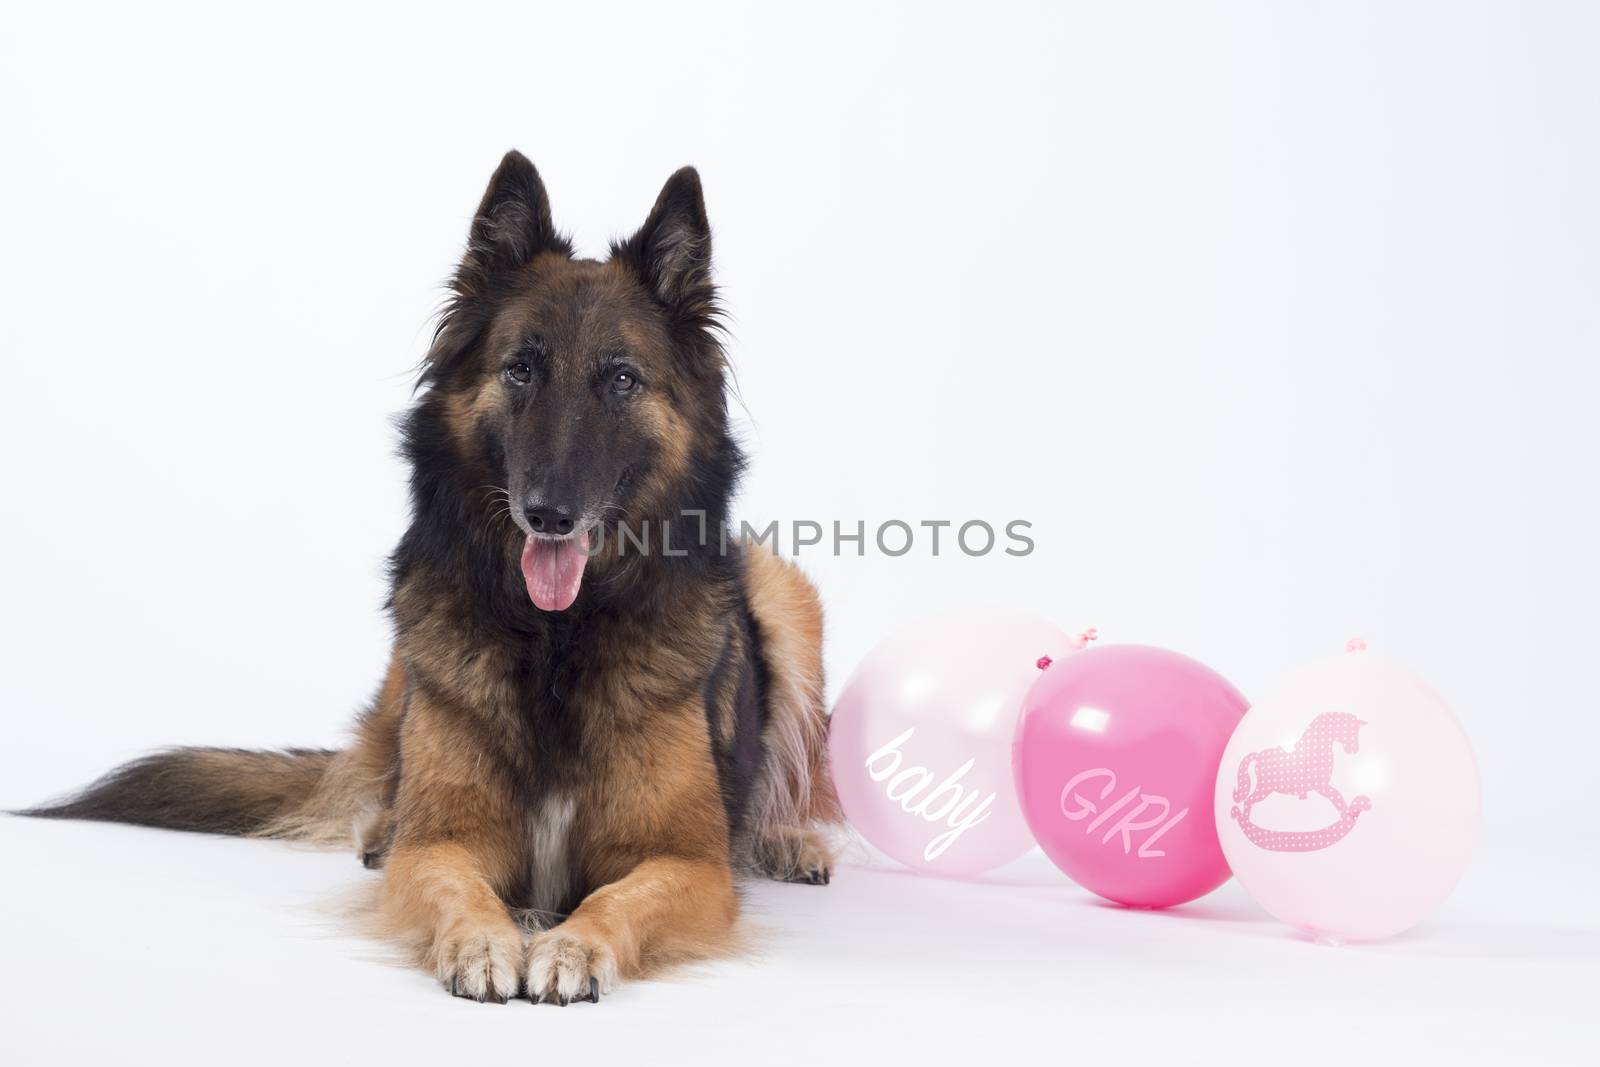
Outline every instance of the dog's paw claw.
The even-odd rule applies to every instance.
[[[828,885],[831,880],[831,870],[827,867],[820,867],[797,870],[781,879],[789,883],[822,886]]]
[[[566,1006],[575,1001],[598,1002],[601,991],[610,991],[616,980],[616,966],[609,945],[565,931],[558,927],[535,938],[528,947],[527,985],[530,1000],[536,1003],[553,1003]]]
[[[753,856],[756,869],[774,879],[795,884],[826,885],[830,884],[833,850],[829,835],[821,830],[809,828],[780,829],[769,831],[769,836],[757,843]]]
[[[437,968],[440,981],[452,996],[482,1003],[504,1003],[518,989],[522,943],[520,934],[514,930],[499,930],[491,928],[449,938],[437,946],[438,959]]]

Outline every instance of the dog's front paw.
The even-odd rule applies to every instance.
[[[598,1001],[601,994],[610,992],[616,984],[617,969],[612,949],[602,941],[569,931],[563,925],[539,935],[528,945],[527,988],[530,1001],[553,1003],[564,1006],[574,1001]]]
[[[521,934],[513,925],[505,929],[463,925],[440,937],[434,947],[435,972],[443,985],[452,995],[482,1002],[504,1003],[519,992],[520,967],[524,952]]]

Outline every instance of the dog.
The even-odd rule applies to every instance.
[[[597,1000],[617,983],[735,947],[741,874],[826,885],[839,811],[827,767],[819,595],[798,569],[763,546],[729,537],[729,500],[744,460],[730,430],[709,226],[698,172],[688,167],[670,176],[642,227],[600,260],[577,258],[569,238],[554,227],[546,189],[533,163],[514,150],[501,161],[479,205],[402,432],[410,472],[411,521],[391,559],[390,609],[397,637],[385,679],[345,750],[175,748],[121,766],[73,797],[22,814],[354,845],[382,879],[372,916],[453,994],[483,1002]]]

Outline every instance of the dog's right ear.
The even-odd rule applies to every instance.
[[[419,384],[433,381],[481,336],[492,312],[492,300],[484,299],[494,293],[496,279],[519,268],[543,252],[555,252],[568,257],[574,253],[569,239],[554,228],[547,192],[533,163],[514,149],[506,154],[489,183],[470,228],[468,246],[452,278],[453,294],[440,317]]]
[[[457,289],[466,295],[464,288],[476,291],[496,272],[520,267],[542,252],[553,251],[570,256],[573,250],[569,240],[554,228],[547,192],[537,170],[528,158],[512,149],[504,157],[488,185],[470,229],[468,249],[457,276]]]

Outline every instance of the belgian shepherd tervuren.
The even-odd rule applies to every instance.
[[[828,828],[838,813],[825,762],[820,601],[802,574],[767,550],[726,537],[728,500],[743,463],[728,426],[709,229],[698,174],[687,168],[671,175],[643,226],[602,261],[575,258],[570,241],[554,228],[545,187],[531,162],[511,151],[496,171],[479,207],[402,434],[411,473],[412,519],[392,558],[393,659],[379,693],[344,751],[177,748],[122,766],[75,797],[28,814],[355,844],[368,866],[383,867],[377,918],[457,995],[499,1003],[524,991],[535,1003],[596,999],[617,980],[725,948],[734,937],[737,871],[821,884],[829,880]]]

